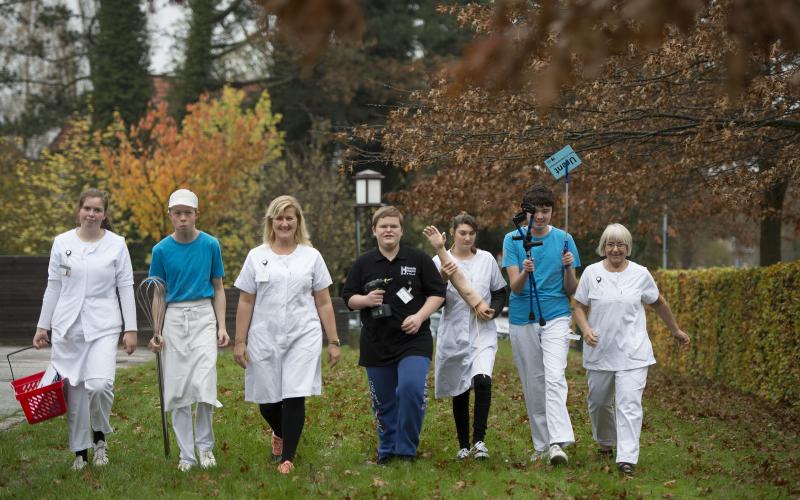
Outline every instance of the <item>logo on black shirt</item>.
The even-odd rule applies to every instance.
[[[416,267],[406,266],[401,266],[400,273],[401,276],[415,276],[417,271]]]

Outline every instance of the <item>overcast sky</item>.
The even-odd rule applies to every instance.
[[[187,8],[178,6],[166,0],[154,0],[155,11],[147,13],[151,37],[150,41],[151,47],[150,57],[151,61],[151,71],[155,74],[162,74],[173,71],[172,48],[173,36],[180,28],[182,22],[186,15]]]

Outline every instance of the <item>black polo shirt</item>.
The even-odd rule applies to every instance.
[[[347,276],[342,295],[346,303],[355,294],[365,295],[364,286],[367,282],[380,278],[391,278],[384,296],[384,303],[390,304],[392,313],[390,317],[375,319],[371,318],[370,307],[360,311],[361,325],[360,350],[359,365],[367,367],[390,365],[407,356],[424,356],[432,359],[433,345],[429,320],[423,322],[417,334],[411,335],[402,332],[401,325],[406,317],[419,311],[429,296],[445,297],[446,285],[430,257],[418,249],[401,244],[398,253],[391,262],[376,248],[361,255],[352,266]],[[397,294],[400,289],[409,287],[413,298],[406,305]]]

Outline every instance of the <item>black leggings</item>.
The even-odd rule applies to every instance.
[[[479,441],[484,441],[487,427],[488,416],[491,403],[491,376],[480,374],[473,377],[472,384],[475,392],[473,434],[473,444]],[[470,448],[469,422],[470,423],[469,411],[470,389],[452,399],[453,413],[460,448]]]
[[[276,436],[283,439],[283,450],[280,460],[281,463],[287,460],[293,460],[300,438],[304,424],[305,410],[305,397],[298,397],[296,398],[288,398],[278,403],[273,403],[259,404],[259,409],[262,416],[271,427]]]

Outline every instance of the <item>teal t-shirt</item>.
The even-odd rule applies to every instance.
[[[154,246],[151,261],[149,276],[164,279],[166,286],[166,302],[170,303],[212,298],[214,294],[212,279],[224,277],[224,271],[220,245],[217,239],[200,230],[199,236],[189,243],[181,243],[175,240],[171,234]]]
[[[547,320],[570,315],[570,305],[569,300],[563,288],[563,268],[561,260],[566,232],[551,226],[549,232],[543,239],[533,236],[532,241],[542,241],[542,246],[532,247],[531,252],[535,265],[534,277],[536,282],[543,317]],[[529,320],[530,303],[529,285],[526,284],[520,293],[511,292],[509,303],[509,324],[522,325],[538,321],[538,312],[534,299],[533,306],[537,320]],[[525,254],[522,241],[512,240],[520,234],[515,230],[507,234],[504,238],[502,268],[516,266],[521,273]],[[574,256],[574,267],[578,269],[581,265],[579,255],[571,235],[568,240],[569,250]]]

